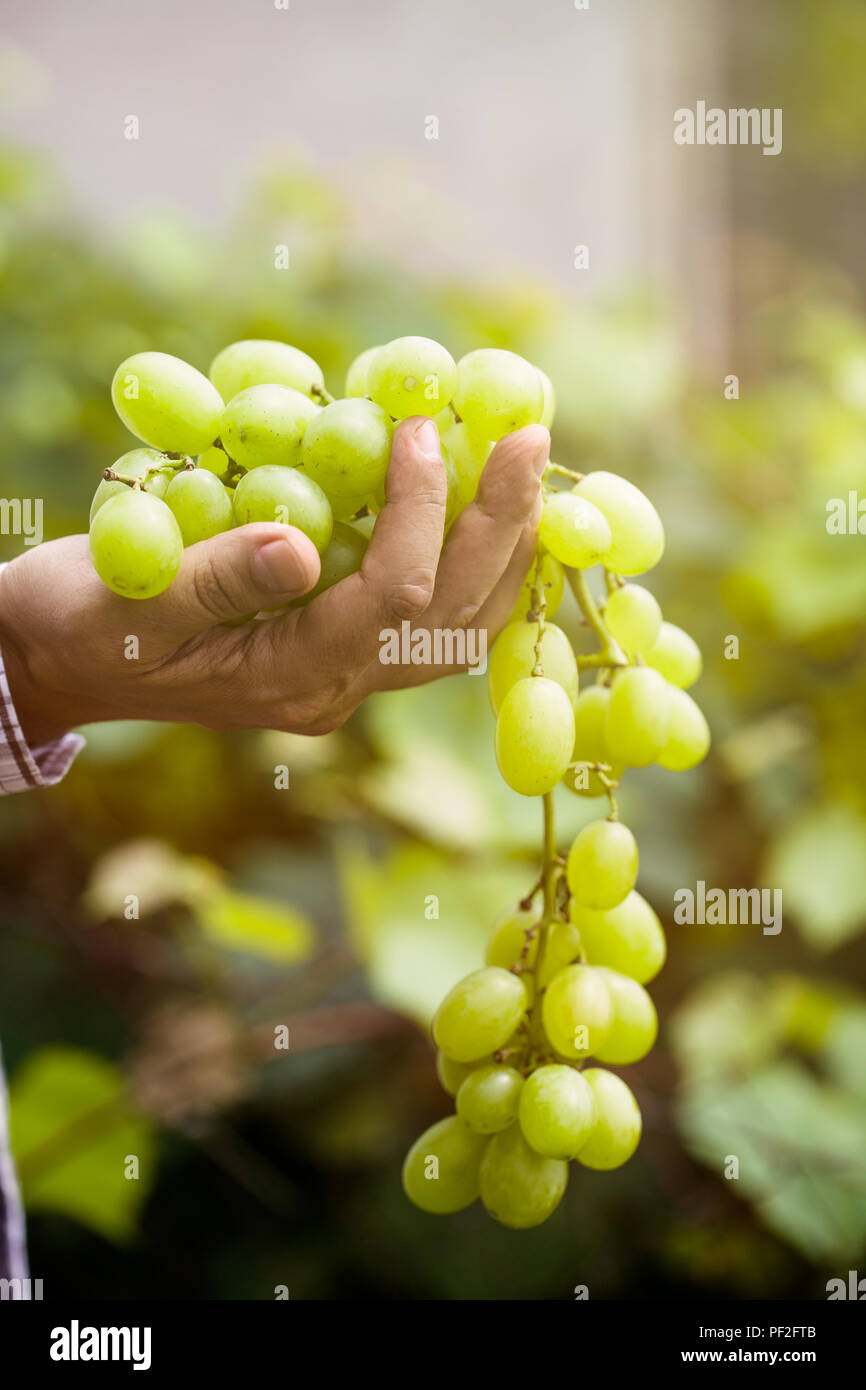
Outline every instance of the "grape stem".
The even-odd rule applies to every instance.
[[[324,387],[313,384],[310,389],[311,396],[319,398],[327,404],[333,403],[335,399]]]
[[[544,471],[546,476],[547,473],[555,473],[567,477],[575,482],[581,481],[585,475],[576,471],[555,463],[549,462],[546,466]]]
[[[595,667],[614,667],[628,665],[625,656],[609,632],[596,604],[589,591],[583,571],[566,567],[565,572],[570,586],[583,615],[601,643],[601,650],[595,653],[579,654],[577,660],[579,670]]]

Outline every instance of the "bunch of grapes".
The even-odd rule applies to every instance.
[[[661,970],[667,950],[662,925],[649,903],[636,890],[639,851],[632,832],[619,819],[615,795],[625,768],[658,765],[681,772],[697,765],[709,751],[710,735],[705,717],[687,691],[701,672],[701,653],[689,634],[664,619],[654,596],[630,578],[652,568],[662,556],[665,538],[659,516],[647,497],[624,477],[600,470],[581,475],[551,464],[547,473],[537,555],[513,615],[492,650],[488,676],[498,767],[509,788],[543,801],[544,849],[539,882],[489,938],[485,966],[462,979],[443,1000],[433,1022],[439,1080],[456,1102],[456,1114],[433,1125],[412,1146],[403,1165],[404,1190],[426,1212],[454,1213],[479,1198],[496,1221],[516,1229],[546,1221],[564,1197],[571,1159],[589,1169],[614,1170],[632,1157],[641,1136],[641,1114],[634,1095],[622,1077],[607,1068],[638,1062],[657,1038],[657,1014],[645,985]],[[552,793],[559,782],[582,797],[607,797],[610,813],[585,825],[564,857],[557,854]],[[564,631],[551,621],[568,581],[599,650],[576,656]],[[603,606],[592,597],[584,571],[601,564],[606,588]],[[595,683],[579,688],[580,672],[595,672]],[[570,480],[568,491],[551,487],[562,476]]]
[[[529,1227],[548,1219],[565,1193],[570,1159],[592,1169],[612,1169],[626,1162],[638,1145],[642,1119],[632,1091],[610,1067],[639,1061],[653,1046],[657,1016],[645,985],[661,970],[666,950],[663,927],[636,887],[639,854],[633,834],[619,819],[615,794],[626,766],[692,769],[706,754],[711,736],[704,716],[687,691],[701,673],[701,652],[687,632],[664,620],[655,597],[631,578],[653,568],[665,550],[662,523],[649,499],[624,477],[600,470],[582,475],[552,463],[546,468],[538,550],[514,612],[492,651],[488,677],[499,769],[510,789],[543,800],[544,846],[539,882],[490,938],[485,966],[459,982],[441,1004],[433,1024],[439,1080],[456,1101],[456,1114],[433,1125],[413,1145],[404,1163],[404,1187],[411,1200],[428,1212],[454,1213],[480,1197],[490,1214],[508,1227]],[[118,367],[111,392],[120,418],[143,443],[106,470],[91,507],[90,551],[96,571],[110,590],[130,598],[152,598],[172,584],[185,547],[235,526],[264,521],[291,524],[309,536],[321,556],[321,578],[306,600],[360,569],[372,525],[383,504],[394,424],[413,415],[431,416],[437,425],[447,486],[445,530],[475,495],[481,472],[496,440],[529,424],[552,425],[554,389],[542,370],[508,350],[479,349],[455,362],[444,346],[424,337],[405,337],[364,351],[349,367],[343,399],[329,396],[319,364],[294,346],[264,339],[235,342],[218,353],[207,377],[180,359],[158,352],[139,352]],[[552,793],[560,782],[581,797],[608,798],[609,814],[586,825],[564,857],[557,852]],[[552,622],[568,581],[599,650],[576,656],[564,631]],[[604,604],[593,599],[584,571],[599,564],[604,577]],[[580,689],[580,671],[594,671],[596,682]]]

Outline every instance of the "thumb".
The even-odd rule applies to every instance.
[[[308,591],[317,582],[321,567],[318,552],[310,539],[296,527],[274,523],[250,523],[189,546],[185,551],[178,575],[161,600],[165,605],[167,621],[192,633],[219,624],[230,622],[268,608],[275,608]]]

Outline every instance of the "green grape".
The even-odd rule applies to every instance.
[[[528,969],[534,965],[538,948],[537,935],[531,939],[525,957],[523,953],[527,943],[527,932],[535,926],[538,920],[537,911],[531,910],[519,910],[503,919],[497,926],[488,941],[485,956],[486,964],[509,969],[520,960]]]
[[[563,1197],[568,1182],[568,1166],[566,1162],[541,1156],[528,1146],[519,1126],[515,1124],[490,1139],[480,1165],[480,1192],[482,1201],[489,1214],[502,1225],[515,1229],[525,1229],[539,1225],[550,1217]]]
[[[587,1141],[577,1157],[581,1165],[597,1170],[609,1170],[621,1166],[632,1156],[639,1142],[642,1128],[640,1110],[630,1088],[615,1074],[601,1068],[585,1069],[582,1074],[592,1089],[596,1104],[596,1123]]]
[[[611,531],[605,516],[592,502],[568,492],[560,492],[549,495],[543,505],[538,532],[540,541],[559,562],[574,568],[585,568],[597,564],[607,553],[611,544]]]
[[[521,980],[507,970],[496,967],[485,967],[466,976],[455,985],[441,1003],[433,1021],[433,1036],[438,1047],[453,1061],[472,1062],[496,1051],[504,1046],[522,1019],[526,1008],[526,994]]]
[[[548,375],[538,367],[538,373],[541,380],[543,400],[543,408],[540,423],[549,429],[553,424],[556,406],[556,399],[553,385]]]
[[[646,766],[657,758],[667,742],[671,712],[670,687],[658,672],[648,667],[631,667],[617,672],[613,682],[605,723],[604,736],[613,757],[619,761],[637,767]]]
[[[533,561],[527,577],[521,590],[510,621],[515,621],[525,618],[533,608],[532,589],[536,588],[545,600],[545,619],[551,619],[560,607],[564,593],[565,575],[562,566],[549,552],[543,551],[540,566],[537,571],[537,557]]]
[[[152,598],[165,590],[175,577],[182,559],[183,543],[179,527],[170,509],[160,498],[125,487],[124,492],[107,499],[99,509],[90,528],[89,547],[93,565],[102,582],[117,595],[136,599]]]
[[[224,449],[213,447],[202,452],[198,459],[198,467],[217,475],[222,475],[229,465],[229,459]]]
[[[457,381],[457,368],[451,355],[440,343],[425,337],[410,336],[392,340],[377,351],[367,370],[367,394],[393,418],[401,420],[413,415],[433,416],[444,408],[452,399]]]
[[[609,687],[596,684],[581,691],[575,705],[575,739],[571,762],[582,765],[567,774],[564,784],[578,795],[588,798],[594,798],[605,795],[605,788],[597,773],[590,771],[588,765],[596,763],[607,765],[611,770],[606,775],[613,781],[618,781],[623,771],[623,764],[615,762],[611,755],[604,738],[604,729],[610,697]]]
[[[614,639],[630,652],[642,652],[654,643],[658,635],[662,620],[661,610],[655,597],[643,586],[636,584],[626,584],[609,595],[604,612],[605,623]]]
[[[464,1080],[457,1094],[456,1106],[459,1117],[475,1132],[485,1135],[493,1134],[505,1129],[516,1120],[523,1082],[523,1078],[516,1069],[502,1065],[490,1065],[477,1068]]]
[[[553,1064],[540,1067],[529,1076],[523,1086],[519,1100],[519,1124],[526,1142],[537,1154],[550,1158],[566,1160],[575,1158],[586,1141],[595,1122],[595,1102],[593,1092],[579,1071],[567,1065]]]
[[[470,432],[465,424],[454,420],[453,414],[449,411],[450,418],[440,426],[438,422],[441,417],[437,417],[437,426],[440,430],[441,442],[447,449],[454,463],[458,487],[457,512],[474,500],[482,472],[493,446],[490,441],[479,440]]]
[[[368,544],[366,537],[345,522],[335,522],[331,538],[322,554],[320,575],[315,587],[294,602],[302,607],[323,592],[360,570]]]
[[[568,638],[559,627],[551,623],[546,624],[540,642],[537,623],[522,621],[507,625],[497,638],[490,657],[488,669],[488,693],[493,712],[497,713],[506,694],[520,680],[530,677],[536,664],[540,661],[545,676],[560,685],[574,705],[578,695],[578,671],[576,659]]]
[[[671,686],[669,690],[670,712],[670,726],[667,740],[657,759],[658,763],[666,769],[677,771],[688,770],[702,761],[709,749],[711,739],[709,727],[702,711],[689,694],[684,690]]]
[[[392,432],[391,422],[383,409],[370,400],[354,398],[335,401],[322,409],[307,429],[302,456],[302,469],[333,499],[360,498],[356,511],[366,498],[384,486],[390,455]]]
[[[446,506],[444,522],[444,530],[447,532],[454,521],[460,509],[459,502],[459,480],[455,464],[447,448],[440,443],[440,453],[446,480]]]
[[[613,1007],[613,1021],[601,1047],[596,1049],[595,1055],[599,1061],[613,1065],[625,1065],[639,1061],[650,1051],[655,1042],[658,1029],[657,1013],[651,998],[643,986],[628,976],[604,967],[598,967],[605,978]]]
[[[405,1193],[417,1207],[434,1214],[450,1214],[468,1207],[479,1196],[479,1166],[488,1141],[472,1131],[456,1116],[449,1116],[428,1128],[413,1144],[404,1161],[402,1177]]]
[[[321,555],[330,541],[333,529],[333,516],[327,497],[318,485],[296,469],[286,467],[265,466],[252,469],[240,479],[234,492],[233,509],[237,525],[253,522],[276,522],[295,526],[310,538]]]
[[[634,889],[621,903],[610,909],[598,911],[582,907],[572,898],[569,907],[569,916],[579,933],[583,949],[589,962],[594,965],[609,967],[644,984],[654,978],[662,968],[666,957],[666,941],[660,921],[652,906]]]
[[[503,698],[497,718],[495,738],[496,759],[503,779],[514,790],[525,796],[540,796],[552,790],[563,775],[570,761],[574,738],[574,716],[571,701],[561,686],[547,677],[531,677],[517,681]]]
[[[181,531],[184,546],[188,546],[231,528],[233,523],[232,501],[221,481],[211,472],[198,468],[179,472],[165,492],[165,501],[175,516]]]
[[[661,624],[659,633],[653,645],[643,653],[646,663],[661,674],[672,685],[686,690],[696,682],[702,672],[702,658],[700,650],[693,638],[680,627],[666,621]]]
[[[377,518],[376,514],[369,511],[366,515],[355,518],[348,523],[350,527],[364,537],[369,541],[374,529]]]
[[[238,341],[229,345],[217,354],[210,366],[209,375],[225,402],[229,402],[239,393],[253,386],[278,385],[294,389],[309,397],[320,394],[324,386],[324,377],[321,369],[313,359],[301,350],[281,341],[252,339]]]
[[[572,922],[554,921],[548,925],[544,952],[540,966],[535,971],[535,982],[538,989],[544,989],[559,972],[578,958],[581,950],[580,934]]]
[[[560,971],[549,984],[543,996],[542,1017],[545,1031],[552,1046],[559,1055],[572,1060],[596,1053],[606,1037],[613,1018],[613,1008],[609,991],[602,975],[595,968],[582,964],[573,964]]]
[[[480,349],[463,356],[457,364],[457,383],[453,399],[454,409],[476,438],[494,441],[525,426],[541,420],[544,408],[543,386],[538,371],[531,363],[511,352],[499,349]]]
[[[606,567],[620,574],[633,575],[650,569],[660,560],[664,550],[664,531],[658,514],[646,495],[626,479],[606,471],[600,470],[589,473],[574,487],[573,492],[596,505],[608,521],[612,537],[612,543],[605,557]]]
[[[178,358],[162,352],[148,351],[133,355],[120,364],[114,375],[111,391],[113,403],[120,418],[129,430],[154,448],[166,452],[195,455],[210,447],[218,434],[223,402],[217,390],[205,376],[192,366]]]
[[[596,820],[583,827],[572,844],[567,859],[567,881],[572,896],[583,906],[595,909],[611,908],[622,902],[634,886],[637,877],[639,858],[637,844],[631,831],[619,821]]]
[[[143,480],[142,489],[150,495],[160,498],[164,497],[170,482],[176,470],[160,451],[149,449],[137,449],[128,452],[116,460],[111,469],[124,478]],[[91,524],[96,513],[108,498],[130,490],[126,482],[118,480],[102,479],[96,489],[91,505],[89,519]],[[153,467],[160,467],[160,471],[146,476]]]
[[[437,1050],[436,1059],[436,1073],[441,1085],[448,1095],[455,1097],[463,1082],[471,1073],[477,1064],[465,1064],[452,1061],[441,1052]]]
[[[302,444],[308,426],[322,412],[308,397],[290,387],[274,384],[251,386],[236,394],[225,408],[220,423],[220,438],[229,456],[247,470],[263,466],[297,466],[301,459]]]
[[[376,355],[381,349],[381,344],[364,350],[353,360],[348,369],[345,382],[344,397],[349,398],[360,398],[368,395],[368,375],[370,367]]]

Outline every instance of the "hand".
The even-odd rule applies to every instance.
[[[438,678],[455,667],[382,665],[379,634],[406,621],[431,630],[476,627],[493,636],[507,621],[532,560],[541,501],[540,476],[548,459],[549,433],[533,425],[501,440],[486,463],[476,498],[456,520],[442,549],[446,483],[435,426],[416,416],[396,428],[387,481],[386,504],[377,519],[361,570],[301,607],[237,625],[245,616],[289,602],[315,586],[320,562],[312,542],[293,526],[250,524],[188,547],[172,587],[148,602],[121,598],[105,588],[92,568],[84,534],[42,544],[17,558],[0,573],[0,640],[11,691],[24,734],[34,748],[82,723],[131,718],[192,722],[217,729],[261,727],[318,735],[340,726],[369,692]]]

